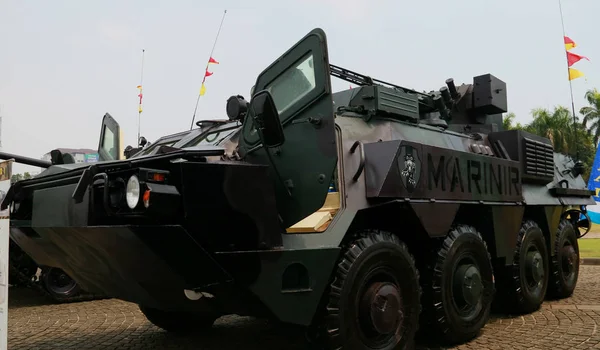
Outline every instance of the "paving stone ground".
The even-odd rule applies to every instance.
[[[303,334],[296,329],[278,326],[263,320],[233,316],[229,316],[219,319],[210,334],[181,337],[170,335],[150,324],[134,304],[112,299],[53,306],[27,289],[11,289],[9,296],[9,318],[8,339],[9,349],[15,350],[70,349],[142,349],[146,350],[161,349],[213,349],[226,350],[281,349],[294,350],[307,348]],[[475,340],[452,349],[540,349],[600,349],[600,266],[581,266],[579,284],[573,297],[558,301],[546,301],[540,311],[524,316],[514,317],[495,315]],[[420,349],[428,349],[421,343]]]

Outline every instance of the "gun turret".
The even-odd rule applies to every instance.
[[[34,166],[45,168],[47,168],[54,164],[51,164],[53,163],[48,161],[22,156],[13,154],[5,152],[0,152],[0,159],[6,160],[13,159],[18,163]]]
[[[360,86],[360,91],[338,95],[336,102],[339,109],[362,114],[368,119],[376,115],[389,117],[412,122],[417,122],[461,132],[465,131],[486,133],[497,131],[493,124],[501,123],[501,114],[507,111],[507,102],[506,83],[490,74],[481,75],[473,77],[473,83],[456,86],[452,78],[446,79],[445,84],[439,91],[420,92],[367,76],[330,64],[330,74],[334,76]]]

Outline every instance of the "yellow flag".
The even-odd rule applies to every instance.
[[[580,71],[576,69],[572,68],[569,68],[569,80],[573,80],[580,77],[584,76],[584,74]]]
[[[138,109],[139,113],[143,112],[142,111],[142,106],[140,105]]]
[[[200,91],[200,96],[203,96],[205,94],[206,90],[204,83],[202,83]]]

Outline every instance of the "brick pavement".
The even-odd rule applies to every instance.
[[[66,349],[219,349],[242,349],[246,350],[271,348],[292,350],[307,349],[302,333],[293,328],[283,328],[263,320],[233,316],[224,317],[218,320],[210,334],[181,337],[170,335],[151,325],[140,312],[136,305],[118,300],[102,300],[62,305],[51,305],[28,290],[11,290],[9,312],[9,349],[19,350]],[[471,349],[600,349],[600,293],[598,287],[600,283],[600,266],[581,266],[580,282],[573,297],[565,300],[545,302],[541,310],[532,314],[517,317],[495,316],[485,327],[479,337],[469,343],[455,348],[456,350]]]

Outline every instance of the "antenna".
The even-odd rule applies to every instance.
[[[138,128],[137,139],[135,144],[139,144],[140,136],[141,123],[142,103],[143,92],[142,94],[143,87],[142,85],[143,83],[144,63],[145,49],[142,49],[142,60],[141,67],[140,82],[138,86],[136,87],[140,90],[138,95],[139,99],[138,110]]]

